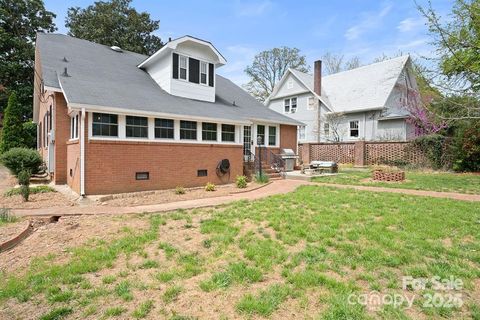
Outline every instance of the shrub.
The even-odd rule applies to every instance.
[[[29,200],[30,191],[30,187],[29,189],[31,175],[30,171],[26,170],[23,170],[19,172],[18,177],[18,181],[20,185],[20,192],[25,202]]]
[[[4,208],[0,208],[0,224],[5,223],[15,222],[18,219],[10,213],[10,209]]]
[[[8,101],[7,106],[4,111],[4,119],[3,126],[2,138],[0,142],[0,153],[4,153],[12,148],[24,146],[23,127],[23,114],[21,105],[17,102],[17,96],[15,92],[12,92],[9,97]]]
[[[446,137],[442,135],[438,134],[432,134],[418,137],[413,141],[413,145],[419,148],[425,155],[430,162],[433,169],[437,169],[442,168],[445,166]]]
[[[453,169],[456,171],[480,171],[480,121],[467,121],[458,128],[454,137],[453,148]]]
[[[57,192],[52,187],[45,185],[40,185],[42,186],[37,186],[30,188],[30,194]],[[3,194],[8,197],[18,195],[22,194],[21,193],[21,189],[19,188],[13,188],[9,190]]]
[[[247,177],[242,175],[243,176],[237,176],[236,179],[236,186],[239,188],[246,188],[247,186]]]
[[[180,195],[185,194],[186,192],[184,188],[180,186],[177,186],[175,189],[175,194]]]
[[[2,154],[0,160],[16,177],[22,171],[28,170],[31,174],[35,174],[39,172],[42,160],[39,154],[36,150],[25,148],[13,148],[8,151]]]
[[[205,191],[215,191],[216,189],[216,188],[215,184],[208,182],[205,187]]]
[[[269,179],[268,175],[267,175],[263,173],[262,174],[258,173],[257,173],[255,177],[255,181],[258,183],[266,183],[270,180]]]

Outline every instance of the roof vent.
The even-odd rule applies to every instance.
[[[118,52],[123,52],[123,51],[120,47],[116,46],[111,46],[111,48],[110,46],[111,50]]]
[[[65,66],[64,71],[61,75],[61,76],[66,77],[70,77],[69,73],[68,75],[67,66],[66,68]]]
[[[69,62],[67,58],[65,57],[61,60],[64,62]]]

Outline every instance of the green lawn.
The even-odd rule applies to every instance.
[[[159,215],[145,215],[139,218],[150,219],[150,230],[126,230],[113,241],[91,241],[85,246],[71,249],[70,259],[57,261],[55,256],[35,260],[25,272],[0,276],[0,308],[5,303],[13,313],[29,305],[32,311],[39,305],[48,305],[50,309],[35,316],[42,319],[101,318],[199,319],[208,318],[226,319],[251,318],[350,319],[479,318],[478,287],[480,275],[480,203],[382,193],[360,192],[317,186],[304,186],[294,192],[251,202],[243,201],[215,209],[180,211]],[[402,291],[402,276],[456,278],[463,280],[464,288],[460,291],[464,304],[460,307],[429,307],[424,305],[426,298],[419,296],[411,308],[384,306],[373,311],[360,304],[348,304],[349,296],[376,291],[385,294],[412,294],[418,292]],[[431,286],[420,294],[433,292]],[[137,215],[125,219],[139,219]]]
[[[371,178],[371,170],[361,169],[339,168],[340,174],[333,176],[317,177],[312,180],[318,182],[353,185],[378,186],[393,188],[399,188],[424,190],[450,192],[454,192],[472,194],[480,194],[480,174],[458,174],[443,172],[432,172],[406,171],[406,181],[401,183],[373,182],[364,180]]]

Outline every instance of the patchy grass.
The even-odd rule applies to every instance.
[[[11,214],[9,209],[5,208],[0,208],[0,227],[9,223],[13,223],[18,221],[18,218]]]
[[[55,192],[57,191],[53,188],[49,186],[45,185],[39,185],[41,186],[30,187],[30,194]],[[12,188],[4,193],[4,195],[8,197],[17,195],[21,195],[21,189],[19,188]]]
[[[333,176],[315,177],[312,181],[327,183],[354,185],[375,186],[393,188],[398,188],[422,190],[445,192],[454,192],[472,194],[480,194],[480,175],[476,174],[462,174],[443,172],[432,172],[406,171],[406,181],[399,183],[378,182],[365,180],[371,178],[372,174],[369,170],[347,169],[340,169],[340,174]]]
[[[82,246],[68,249],[68,255],[57,261],[54,257],[35,259],[26,270],[12,274],[3,274],[0,278],[0,310],[10,309],[20,311],[30,307],[33,318],[58,319],[62,317],[83,318],[155,318],[178,319],[217,318],[221,319],[274,317],[280,318],[351,319],[465,318],[478,316],[480,309],[476,300],[480,275],[480,244],[479,223],[480,203],[372,192],[353,192],[320,186],[304,186],[294,192],[251,202],[241,201],[214,209],[202,209],[141,216],[151,222],[147,230],[125,229],[112,241],[93,240]],[[435,276],[461,279],[465,285],[461,292],[465,304],[458,308],[425,308],[422,293],[433,292],[431,288],[421,292],[403,291],[402,276],[429,278]],[[351,294],[358,295],[374,290],[386,294],[420,294],[412,308],[384,306],[378,309],[370,309],[363,305],[347,303]],[[39,304],[53,308],[48,314],[36,314]]]

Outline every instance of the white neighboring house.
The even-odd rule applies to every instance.
[[[298,129],[298,139],[299,143],[306,142],[352,141],[362,140],[371,141],[405,141],[413,137],[413,128],[407,121],[409,114],[407,106],[414,99],[418,99],[412,93],[418,91],[410,57],[408,55],[364,66],[354,69],[322,77],[321,72],[321,61],[316,61],[313,75],[289,68],[264,104],[269,108],[307,125]]]

